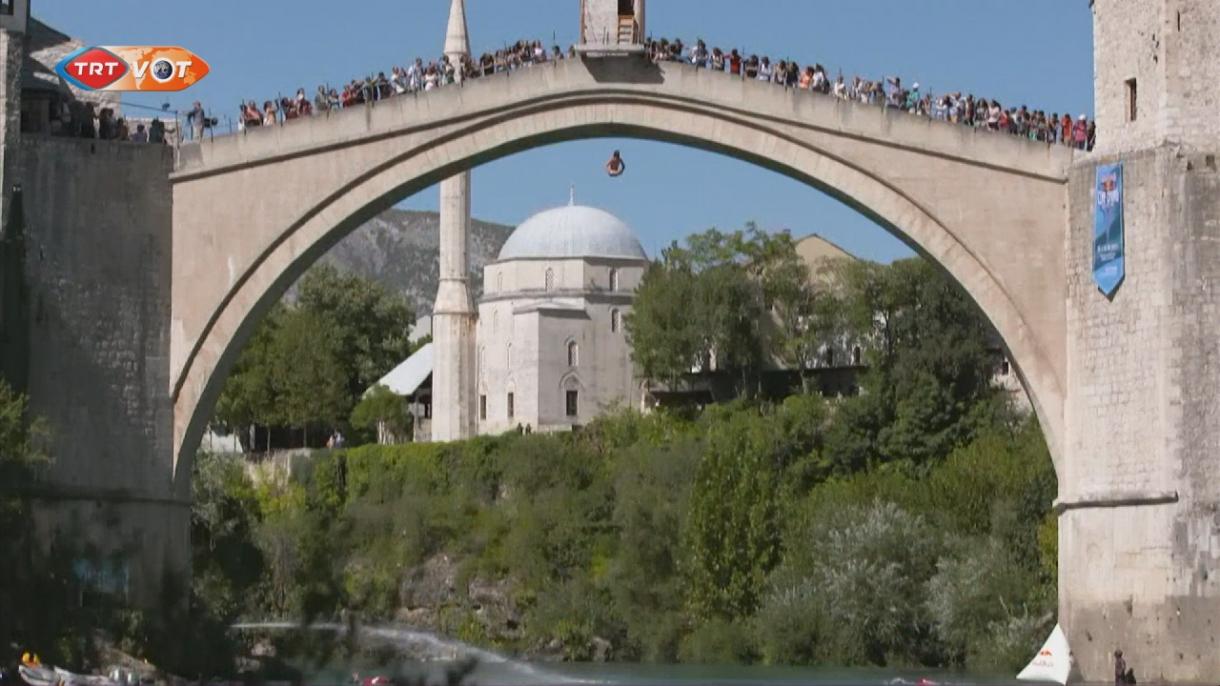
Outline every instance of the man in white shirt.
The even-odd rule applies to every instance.
[[[408,91],[415,92],[421,90],[423,85],[424,69],[422,59],[417,57],[415,61],[407,70],[406,77],[407,75]]]

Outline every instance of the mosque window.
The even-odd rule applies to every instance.
[[[545,290],[550,291],[554,289],[555,276],[554,275],[554,269],[548,268],[545,273]]]
[[[484,393],[484,395],[480,395],[479,404],[479,410],[480,420],[487,420],[487,397]]]
[[[499,272],[496,277],[496,292],[503,292],[503,272]]]
[[[619,331],[621,324],[621,315],[619,309],[613,309],[611,313],[610,327],[613,334]]]
[[[506,404],[507,408],[507,416],[510,420],[514,418],[515,414],[515,394],[510,391],[507,395],[507,400]]]
[[[578,344],[574,341],[568,342],[567,351],[567,359],[569,368],[578,366],[579,360],[579,355]]]
[[[566,404],[566,416],[570,417],[574,417],[578,416],[578,390],[568,390],[566,393],[565,406]]]
[[[616,268],[611,268],[609,274],[609,290],[613,292],[618,291],[619,287],[619,274]]]
[[[513,349],[511,343],[507,345],[506,352],[506,367],[511,369],[513,365]]]
[[[478,348],[476,376],[481,377],[485,372],[485,348],[483,347]]]

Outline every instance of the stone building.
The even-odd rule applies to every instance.
[[[540,431],[564,431],[588,423],[611,407],[636,405],[640,400],[623,323],[649,260],[637,238],[625,223],[604,210],[572,203],[542,212],[521,223],[503,246],[497,260],[484,268],[484,289],[474,326],[474,392],[460,397],[475,419],[474,434],[496,434],[522,427]],[[434,432],[434,373],[440,357],[455,355],[438,343],[426,345],[378,382],[410,400],[417,440],[444,440]]]
[[[478,433],[501,433],[520,424],[543,430],[561,430],[587,423],[610,407],[635,405],[632,361],[623,323],[647,264],[646,254],[630,228],[607,211],[575,204],[545,211],[527,220],[509,237],[496,262],[485,268],[485,293],[479,305],[477,335]]]

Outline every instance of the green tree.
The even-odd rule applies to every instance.
[[[258,327],[240,355],[217,403],[216,418],[225,425],[234,429],[260,424],[268,426],[278,421],[277,399],[273,382],[275,372],[273,350],[279,328],[289,311],[282,305],[276,304]],[[249,449],[257,447],[250,444]]]
[[[768,599],[764,616],[774,616],[777,604],[791,605],[817,616],[806,624],[814,630],[823,629],[817,649],[820,658],[830,663],[888,665],[935,663],[937,659],[931,624],[925,610],[927,584],[934,574],[943,549],[941,538],[928,521],[891,503],[880,502],[822,509],[801,536],[804,540],[799,553],[787,560]]]
[[[949,277],[924,260],[916,258],[883,265],[866,262],[845,262],[838,265],[836,277],[841,287],[819,305],[818,319],[844,327],[843,335],[868,342],[866,357],[869,369],[862,380],[863,398],[852,399],[850,413],[854,419],[838,428],[829,451],[833,463],[853,469],[873,460],[909,460],[920,464],[945,455],[974,437],[997,414],[976,412],[980,403],[992,403],[996,395],[991,383],[994,361],[989,343],[998,338],[972,301]]]
[[[687,513],[692,482],[690,477],[699,462],[699,444],[687,438],[667,445],[638,444],[622,448],[615,460],[614,473],[615,498],[613,521],[618,530],[618,547],[607,580],[613,600],[626,624],[634,653],[628,656],[652,662],[677,660],[683,624],[683,580],[680,573],[681,534]]]
[[[1009,664],[978,664],[980,660],[987,660],[995,627],[1028,616],[1037,593],[1036,576],[1030,568],[1021,564],[1007,547],[997,539],[963,538],[958,541],[954,551],[940,560],[936,573],[929,582],[928,609],[939,637],[954,657],[978,667],[1013,668],[1020,666]],[[1036,634],[1028,638],[1036,643],[1040,636]],[[1020,658],[1027,659],[1028,652]]]
[[[349,395],[341,359],[341,334],[334,322],[306,308],[288,311],[277,328],[270,349],[271,384],[276,402],[276,413],[282,424],[301,429],[303,440],[307,442],[309,425],[321,423],[336,427],[350,415],[354,397]]]
[[[30,418],[26,398],[12,390],[5,381],[0,380],[0,531],[6,532],[0,539],[0,559],[6,560],[0,567],[0,616],[6,619],[0,622],[0,660],[4,657],[10,645],[32,638],[27,634],[33,627],[26,621],[39,611],[29,595],[33,578],[33,547],[29,492],[40,469],[49,461],[39,445],[46,429],[41,423]]]
[[[307,272],[300,283],[297,301],[292,305],[277,304],[263,320],[241,354],[225,386],[217,406],[216,419],[233,428],[255,425],[288,426],[301,429],[320,424],[337,425],[346,421],[367,389],[410,354],[412,347],[407,336],[414,317],[404,297],[391,293],[375,281],[352,275],[342,275],[332,266],[320,265]]]
[[[387,387],[379,384],[365,394],[353,410],[351,416],[351,422],[353,426],[377,432],[379,443],[410,441],[413,419],[408,411],[406,399],[396,394]]]
[[[787,233],[767,234],[751,224],[743,231],[724,233],[714,229],[687,237],[685,248],[675,243],[663,251],[661,260],[650,266],[638,290],[627,326],[635,360],[646,376],[674,383],[697,366],[731,372],[737,380],[740,392],[753,392],[759,371],[777,362],[799,363],[809,358],[807,329],[813,321],[813,299],[807,267],[795,251],[795,244]]]
[[[342,275],[332,265],[320,264],[306,273],[299,284],[298,307],[332,323],[336,332],[337,358],[341,362],[344,384],[353,402],[384,375],[409,356],[413,349],[408,336],[415,317],[405,296],[393,293],[375,281],[355,275]]]
[[[628,339],[631,345],[633,360],[645,376],[674,384],[700,362],[703,354],[703,339],[698,327],[692,324],[693,313],[689,305],[697,301],[697,284],[695,274],[664,262],[656,262],[649,266],[636,292],[632,312],[626,316],[625,325]]]
[[[778,433],[771,422],[758,421],[756,412],[746,411],[726,412],[709,421],[704,455],[695,473],[686,535],[686,555],[687,597],[693,612],[698,618],[732,620],[749,616],[755,610],[760,589],[767,575],[779,560],[781,551],[781,497],[778,479],[781,466],[775,461]]]

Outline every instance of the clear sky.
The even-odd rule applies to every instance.
[[[647,28],[655,36],[701,38],[710,44],[825,65],[832,74],[903,77],[935,92],[964,91],[1045,110],[1093,114],[1091,11],[1084,0],[650,0]],[[305,87],[311,94],[319,83],[341,84],[353,78],[441,53],[450,0],[222,0],[218,2],[123,0],[33,0],[34,16],[91,44],[180,44],[205,57],[213,70],[198,86],[169,98],[127,97],[128,102],[159,105],[166,100],[183,111],[197,98],[218,116],[234,116],[240,99],[263,101]],[[806,186],[748,164],[708,153],[647,141],[597,140],[564,144],[522,153],[475,170],[473,212],[477,218],[516,225],[536,211],[567,202],[569,184],[576,184],[578,201],[610,210],[634,226],[650,254],[684,235],[710,227],[736,228],[753,219],[766,229],[791,229],[797,236],[817,232],[860,256],[885,261],[910,254],[907,248],[856,212]],[[568,46],[577,34],[579,0],[466,0],[472,48],[477,53],[528,37]],[[630,169],[622,178],[611,180],[602,167],[614,148],[621,149]],[[436,189],[403,200],[404,207],[436,209]]]

